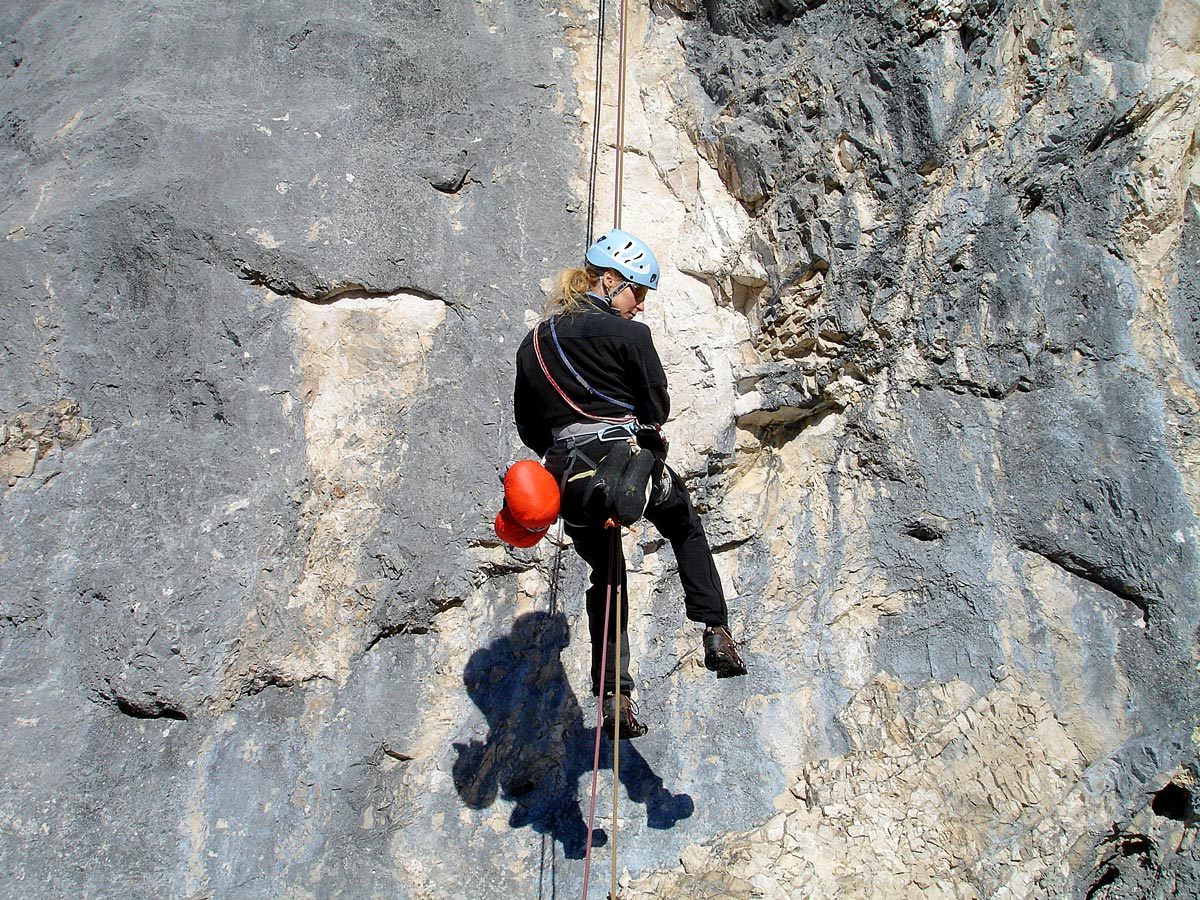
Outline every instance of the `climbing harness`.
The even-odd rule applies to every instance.
[[[559,491],[563,499],[561,516],[568,525],[583,527],[590,525],[633,526],[644,513],[656,484],[661,481],[662,467],[654,453],[640,447],[635,436],[639,433],[631,426],[607,425],[601,429],[558,440],[546,461],[559,474]]]

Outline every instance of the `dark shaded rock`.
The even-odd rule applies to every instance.
[[[712,26],[718,34],[749,34],[770,32],[772,27],[789,23],[797,16],[810,9],[820,6],[826,0],[705,0],[705,8]]]
[[[1178,278],[1171,296],[1171,313],[1180,348],[1194,371],[1200,371],[1200,193],[1193,187],[1187,194],[1183,232],[1177,256],[1178,266]]]
[[[1147,128],[1167,94],[1150,97],[1139,72],[1159,4],[1073,2],[1038,20],[1017,2],[895,4],[886,10],[847,0],[813,8],[715,0],[706,5],[714,31],[689,49],[713,110],[697,137],[770,246],[755,244],[769,283],[746,308],[761,361],[744,369],[738,392],[755,401],[738,420],[768,447],[802,439],[811,412],[846,406],[830,387],[849,372],[873,385],[886,373],[906,386],[879,408],[848,409],[844,451],[875,497],[871,555],[906,608],[882,617],[873,643],[878,663],[910,685],[961,680],[986,693],[1014,664],[1003,633],[1011,602],[988,573],[990,557],[1013,553],[1052,567],[1088,598],[1071,615],[1090,652],[1084,675],[1099,697],[1116,689],[1116,670],[1135,681],[1132,715],[1165,738],[1152,763],[1136,737],[1113,754],[1123,801],[1133,810],[1139,791],[1195,753],[1174,741],[1196,714],[1195,676],[1190,667],[1200,578],[1187,466],[1171,442],[1192,432],[1193,411],[1140,361],[1131,322],[1147,301],[1127,244],[1127,223],[1140,225],[1138,201],[1120,187],[1138,182],[1134,160],[1150,150]],[[1178,374],[1192,384],[1196,357],[1196,204],[1187,200],[1178,280],[1168,287],[1176,337],[1192,368]],[[1029,34],[1018,54],[1025,81],[1017,117],[1002,126],[1001,99],[991,83],[1012,60],[999,52],[1013,28]],[[1111,86],[1084,69],[1070,74],[1054,69],[1050,44],[1058,27],[1078,28],[1076,52],[1097,54],[1113,66]],[[1032,624],[1036,637],[1016,665],[1034,673],[1050,665],[1046,625]],[[1158,845],[1115,855],[1146,871],[1145,892],[1165,853]],[[1117,876],[1100,876],[1086,896],[1119,896]],[[1194,860],[1170,863],[1184,881],[1194,877]]]

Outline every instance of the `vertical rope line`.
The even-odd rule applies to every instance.
[[[559,595],[562,553],[564,542],[563,536],[564,528],[563,521],[560,517],[557,526],[557,534],[554,540],[555,550],[551,565],[549,589],[550,593],[550,607],[549,612],[553,615],[559,614]]]
[[[603,729],[603,697],[604,675],[607,658],[607,634],[612,606],[615,552],[615,541],[610,541],[610,546],[600,672],[600,701],[597,705],[594,752],[588,823],[585,850],[585,864],[582,900],[587,900],[590,878],[591,854],[598,783],[598,777],[600,758],[601,734]],[[614,814],[614,849],[616,840],[615,829],[616,819]],[[619,655],[616,668],[620,669]],[[616,732],[619,736],[619,724]]]
[[[616,627],[614,678],[613,791],[611,871],[612,882],[610,900],[618,900],[618,822],[619,764],[622,717],[621,664],[621,621],[620,604],[623,593],[614,587],[616,551],[620,540],[620,528],[614,528],[611,534],[600,672],[601,696],[598,705],[588,829],[586,843],[583,900],[587,900],[590,878],[591,856],[598,777],[601,733],[603,729],[603,686],[607,660],[608,628],[615,593],[617,597],[614,623]],[[623,194],[624,112],[626,73],[626,0],[621,0],[619,20],[617,119],[615,170],[614,227],[620,228]],[[589,182],[587,245],[592,245],[594,234],[595,187],[598,167],[600,114],[602,109],[604,16],[605,10],[604,0],[600,0],[596,64],[596,83]]]
[[[626,75],[626,0],[621,0],[619,24],[618,79],[617,112],[616,160],[615,169],[615,198],[614,227],[621,228],[621,213],[623,202],[623,165],[624,143],[624,110]]]
[[[587,212],[587,237],[586,246],[590,247],[594,239],[596,196],[596,188],[600,142],[600,127],[602,108],[603,68],[603,47],[605,35],[605,25],[606,5],[605,0],[599,0],[599,17],[596,47],[595,80],[594,103],[589,176],[589,186]]]
[[[545,879],[546,855],[546,836],[544,833],[541,837],[538,885],[538,899],[542,900],[544,893],[543,887]],[[553,860],[553,845],[551,845],[552,857]]]
[[[618,900],[618,808],[620,741],[623,719],[621,706],[622,696],[622,631],[621,604],[625,596],[623,589],[619,586],[614,592],[616,596],[614,607],[616,638],[615,645],[616,665],[614,671],[614,706],[617,716],[617,724],[614,731],[613,752],[612,844],[611,853],[611,900]],[[615,527],[611,530],[615,556],[619,548],[622,564],[624,570],[623,549],[620,544],[621,536],[619,527]]]
[[[613,741],[613,788],[612,811],[611,885],[610,900],[618,900],[618,816],[620,740],[623,720],[621,680],[622,672],[622,644],[620,604],[625,595],[618,593],[615,611],[616,639],[615,643],[616,661],[614,672],[614,710],[616,719]],[[622,223],[623,187],[624,123],[626,76],[626,38],[627,0],[621,0],[619,15],[617,115],[615,170],[614,227],[619,229]],[[615,527],[612,532],[612,557],[620,543],[620,527]]]

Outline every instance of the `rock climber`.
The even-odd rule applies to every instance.
[[[543,320],[525,338],[518,351],[514,401],[515,420],[522,442],[545,460],[545,467],[563,484],[562,517],[575,549],[591,569],[586,604],[591,642],[592,695],[603,695],[603,727],[611,737],[637,738],[647,731],[631,698],[635,685],[629,673],[628,641],[623,638],[629,618],[625,563],[619,537],[604,522],[588,521],[582,509],[580,485],[617,442],[633,440],[657,457],[645,516],[673,546],[680,575],[687,618],[703,626],[704,665],[719,677],[742,676],[747,671],[729,630],[726,600],[707,538],[683,480],[666,463],[667,447],[660,430],[670,411],[667,379],[647,325],[634,319],[643,309],[648,290],[658,289],[659,267],[652,250],[639,238],[615,228],[600,237],[587,250],[583,266],[563,270]],[[616,614],[610,614],[607,636],[604,626],[610,567],[621,626],[620,703],[616,703]]]

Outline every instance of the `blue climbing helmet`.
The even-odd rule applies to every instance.
[[[646,244],[634,235],[619,229],[612,229],[598,238],[586,252],[586,261],[596,267],[603,269],[614,269],[630,282],[656,291],[659,277],[659,267],[656,257]]]

